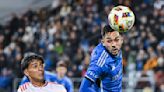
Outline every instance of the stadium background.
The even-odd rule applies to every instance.
[[[80,84],[81,79],[85,72],[89,63],[90,54],[93,48],[97,45],[101,38],[100,31],[103,25],[107,23],[107,16],[113,6],[121,4],[128,6],[132,9],[136,16],[136,21],[134,26],[131,31],[123,35],[125,40],[122,49],[124,58],[123,63],[124,67],[123,92],[164,92],[164,24],[164,0],[31,0],[27,3],[28,0],[1,0],[0,9],[1,12],[0,17],[1,21],[0,32],[0,92],[15,92],[19,82],[23,75],[20,69],[20,62],[25,52],[35,52],[42,55],[45,59],[46,65],[45,69],[49,71],[54,71],[56,62],[60,59],[64,59],[68,64],[68,71],[67,75],[71,78],[74,83],[75,92],[77,90]]]

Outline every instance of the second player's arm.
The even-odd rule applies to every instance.
[[[93,82],[90,80],[86,78],[85,77],[82,81],[80,88],[80,91],[78,92],[97,92],[90,86],[92,86],[94,82]]]

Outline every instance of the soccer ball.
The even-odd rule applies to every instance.
[[[108,16],[109,26],[110,24],[111,28],[117,31],[122,32],[126,32],[132,28],[134,24],[135,20],[135,16],[133,12],[134,11],[131,11],[129,7],[123,6],[117,6],[113,8],[112,9]]]

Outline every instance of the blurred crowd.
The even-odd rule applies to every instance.
[[[44,7],[41,9],[34,11],[30,9],[25,14],[21,15],[17,15],[13,14],[12,20],[8,22],[5,26],[0,26],[0,90],[7,89],[11,90],[14,77],[15,78],[22,78],[23,74],[20,66],[23,55],[27,52],[34,52],[39,54],[43,56],[45,60],[45,69],[48,71],[54,71],[57,61],[61,59],[67,62],[68,68],[67,75],[72,78],[77,77],[81,77],[84,75],[90,60],[90,54],[93,48],[100,42],[101,38],[101,30],[104,25],[108,23],[107,16],[110,12],[111,8],[117,5],[124,5],[129,6],[136,15],[135,24],[131,31],[123,34],[124,40],[124,44],[122,48],[124,60],[123,59],[124,71],[125,78],[130,72],[136,71],[138,75],[136,76],[148,76],[150,75],[144,72],[148,71],[152,71],[154,76],[155,84],[155,92],[159,92],[164,90],[164,0],[54,0],[51,6]],[[10,92],[12,91],[5,91]]]

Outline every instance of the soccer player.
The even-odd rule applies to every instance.
[[[107,25],[103,28],[102,33],[102,39],[100,43],[96,46],[92,52],[89,66],[85,76],[80,86],[79,92],[122,92],[122,54],[121,49],[120,51],[123,41],[123,39],[121,35],[118,31],[113,30],[109,25]]]
[[[66,90],[63,85],[56,84],[53,82],[49,82],[45,81],[44,76],[44,62],[43,58],[39,55],[32,53],[28,53],[28,55],[27,53],[21,62],[21,66],[24,73],[28,78],[31,81],[24,84],[19,87],[17,92],[66,92]]]
[[[56,73],[52,73],[48,71],[45,71],[45,75],[44,73],[45,79],[46,81],[55,82],[59,84],[61,84],[66,88],[67,92],[73,92],[73,84],[70,78],[66,76],[67,68],[67,66],[64,61],[60,60],[62,61],[58,61],[56,69]],[[27,83],[25,82],[29,82],[29,79],[25,76],[24,76],[21,82],[21,85]]]
[[[54,81],[60,84],[64,85],[65,89],[66,87],[67,92],[74,92],[73,89],[73,84],[71,80],[71,79],[66,76],[67,70],[67,66],[65,62],[61,60],[61,62],[60,60],[57,64],[56,71],[56,81]]]

